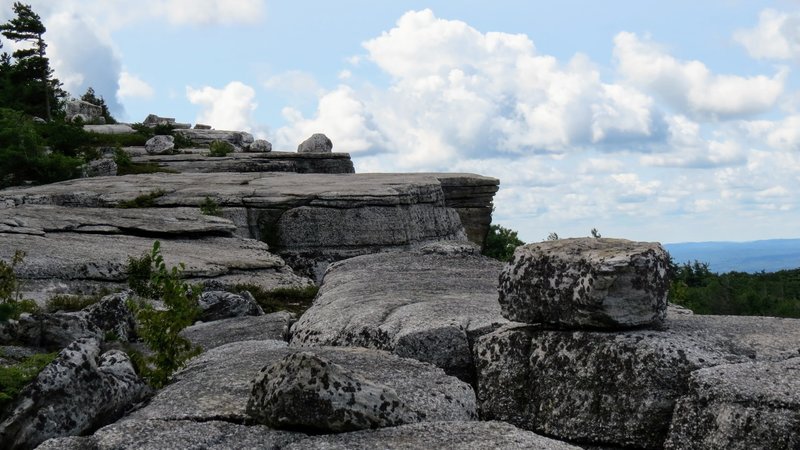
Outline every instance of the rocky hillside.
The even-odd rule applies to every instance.
[[[182,129],[181,136],[197,146],[177,154],[165,141],[125,150],[132,158],[170,171],[117,177],[110,174],[33,187],[0,190],[0,260],[14,271],[22,298],[33,299],[45,309],[0,322],[0,382],[39,360],[45,361],[18,387],[0,385],[0,449],[155,449],[178,448],[363,449],[499,448],[800,449],[800,320],[753,317],[700,316],[667,304],[668,258],[660,244],[610,239],[568,239],[523,246],[508,265],[480,255],[499,180],[472,174],[354,174],[348,154],[331,153],[331,140],[315,134],[294,152],[275,152],[245,133]],[[172,342],[186,342],[191,358],[162,385],[148,377],[165,350],[144,345],[153,334],[181,331]],[[196,300],[193,319],[185,329],[167,321],[154,331],[147,320],[177,309],[176,296]],[[133,282],[137,260],[157,269],[162,254],[164,273],[149,278],[149,292]],[[293,296],[320,287],[310,305],[266,300]],[[209,156],[213,141],[230,142],[233,154]],[[69,311],[62,299],[87,300],[88,306]],[[25,258],[11,265],[18,250]]]

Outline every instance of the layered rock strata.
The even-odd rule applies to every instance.
[[[312,306],[292,328],[292,346],[306,347],[320,345],[357,346],[387,350],[401,356],[431,363],[464,380],[472,380],[474,373],[472,346],[475,339],[508,322],[500,314],[496,290],[497,276],[502,266],[498,261],[480,255],[475,245],[443,242],[428,245],[414,251],[372,254],[337,262],[328,269],[319,293]]]
[[[354,173],[354,167],[349,153],[311,153],[271,152],[260,153],[232,153],[223,157],[209,157],[202,153],[195,153],[172,155],[158,155],[134,157],[133,161],[139,163],[153,163],[165,169],[183,173],[254,172],[283,172],[337,174],[344,173]]]

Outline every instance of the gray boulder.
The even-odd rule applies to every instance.
[[[264,314],[262,309],[249,292],[245,291],[240,294],[236,294],[224,291],[215,290],[203,292],[198,299],[198,305],[201,310],[199,320],[206,321],[213,321],[227,318],[245,316],[259,316]]]
[[[800,372],[800,357],[778,362],[756,362],[717,366],[696,371],[690,375],[688,393],[677,401],[669,436],[665,444],[665,449],[734,449],[747,450],[754,449],[787,450],[800,448]]]
[[[111,176],[116,176],[117,172],[117,164],[113,159],[105,158],[100,158],[102,159],[93,160],[84,165],[82,171],[83,169],[82,177],[88,177]]]
[[[103,297],[99,302],[85,308],[78,314],[82,314],[91,323],[104,333],[111,333],[119,340],[125,342],[132,340],[135,336],[135,319],[133,314],[128,307],[127,303],[133,292],[128,290]]]
[[[193,128],[193,129],[200,130],[210,130],[213,128],[209,125],[196,123]]]
[[[218,140],[225,141],[235,146],[239,151],[250,146],[254,141],[253,136],[249,133],[242,131],[232,131],[203,129],[179,129],[174,132],[189,140],[195,145],[204,147],[208,147],[213,141]]]
[[[331,140],[325,135],[321,133],[315,133],[300,144],[299,144],[297,149],[298,153],[332,153],[333,144]]]
[[[394,426],[417,422],[423,418],[412,412],[394,390],[386,386],[372,381],[363,375],[347,369],[324,358],[308,352],[298,352],[287,356],[263,369],[253,382],[253,389],[247,405],[247,411],[254,420],[274,428],[305,429],[321,432],[338,432]]]
[[[136,374],[127,355],[122,352],[114,350],[101,354],[100,341],[93,339],[81,339],[74,342],[61,351],[56,359],[42,371],[32,383],[25,387],[11,407],[8,414],[0,425],[0,448],[7,449],[13,448],[24,449],[32,448],[49,438],[80,434],[113,421],[119,417],[129,408],[149,393],[148,388]]]
[[[247,150],[249,152],[259,152],[264,153],[272,151],[272,144],[264,139],[256,139],[249,147]]]
[[[192,359],[183,370],[174,375],[175,381],[158,392],[145,407],[132,413],[129,418],[139,420],[149,419],[170,420],[224,420],[239,423],[251,419],[245,408],[252,391],[253,381],[262,369],[293,353],[307,351],[348,369],[362,373],[372,381],[393,389],[412,411],[429,420],[473,420],[477,417],[473,392],[470,386],[446,375],[435,367],[375,350],[322,347],[310,349],[296,349],[287,347],[284,341],[242,341],[216,347]]]
[[[312,307],[303,314],[292,329],[292,345],[305,347],[318,345],[357,346],[386,350],[401,356],[431,363],[464,380],[472,380],[474,372],[472,344],[478,337],[492,331],[508,321],[501,316],[497,299],[497,277],[503,264],[479,254],[479,249],[471,243],[442,242],[428,245],[414,251],[383,253],[353,258],[333,264],[328,270]]]
[[[576,239],[563,239],[532,244],[517,248],[512,261],[500,274],[499,301],[505,317],[513,321],[532,324],[541,323],[566,328],[584,328],[615,329],[658,325],[665,319],[667,305],[669,256],[658,243],[640,243],[619,239],[580,238]]]
[[[86,318],[84,314],[64,313],[39,313],[37,314],[24,314],[16,321],[0,324],[0,335],[9,342],[14,342],[32,347],[44,348],[52,350],[60,350],[76,340],[84,338],[102,339],[102,333],[100,329]]]
[[[480,338],[475,346],[479,405],[483,419],[507,421],[522,428],[574,442],[643,448],[660,448],[666,439],[676,402],[688,392],[690,375],[697,370],[724,364],[757,361],[777,361],[797,355],[800,338],[800,320],[750,317],[681,315],[667,320],[665,330],[637,330],[613,332],[561,331],[544,330],[537,326],[510,326]]]
[[[238,317],[207,322],[199,323],[182,330],[181,335],[205,350],[209,350],[229,343],[250,340],[269,340],[288,341],[289,329],[295,318],[293,314],[282,311],[263,315]]]
[[[80,117],[85,123],[91,123],[103,117],[101,107],[85,101],[74,99],[66,102],[65,107],[66,121],[74,121],[76,117]]]
[[[159,154],[170,153],[174,150],[175,146],[174,141],[174,137],[167,135],[156,135],[149,139],[145,144],[145,148],[148,154]]]
[[[293,433],[273,430],[261,425],[243,425],[213,420],[201,422],[182,420],[172,421],[150,420],[123,420],[102,428],[92,435],[84,437],[71,437],[50,439],[39,446],[36,450],[156,450],[181,449],[280,449],[292,442],[297,441],[305,437],[303,433]]]

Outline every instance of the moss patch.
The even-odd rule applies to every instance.
[[[306,311],[311,305],[319,290],[317,286],[313,285],[300,288],[280,288],[268,291],[259,286],[250,284],[239,284],[234,286],[234,290],[240,292],[245,291],[249,291],[256,301],[261,306],[265,313],[270,313],[280,311],[288,311],[300,315]]]
[[[36,354],[31,356],[16,364],[4,367],[0,367],[0,409],[4,408],[16,398],[24,387],[29,383],[50,363],[55,359],[58,353],[48,353],[44,354]]]

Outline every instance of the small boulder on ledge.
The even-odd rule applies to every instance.
[[[332,153],[333,143],[325,134],[320,133],[316,133],[298,145],[297,153]]]
[[[174,141],[174,137],[167,135],[156,135],[148,140],[145,144],[145,149],[147,153],[152,155],[157,154],[169,153],[173,150],[175,146]]]
[[[500,273],[499,298],[503,316],[510,320],[531,324],[541,323],[562,328],[620,329],[645,326],[657,326],[665,320],[667,305],[669,256],[659,243],[634,242],[622,239],[592,238],[550,240],[517,248],[511,263]]]
[[[245,151],[252,152],[266,153],[272,151],[272,145],[269,141],[262,139],[256,139]]]

